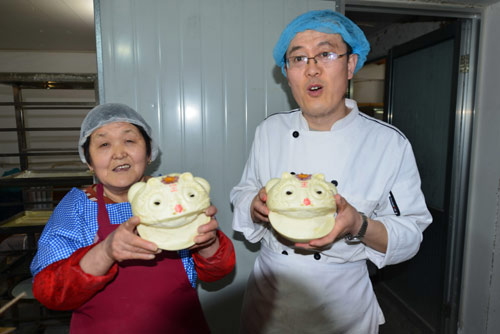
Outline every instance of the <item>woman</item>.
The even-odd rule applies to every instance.
[[[157,158],[158,148],[151,136],[151,128],[137,112],[125,105],[110,103],[94,107],[82,123],[79,144],[80,158],[96,176],[100,183],[83,190],[73,188],[61,201],[50,218],[39,241],[37,253],[31,265],[31,270],[34,277],[33,288],[34,296],[48,308],[59,310],[74,310],[70,327],[70,333],[209,333],[195,289],[197,276],[204,281],[213,281],[221,278],[232,271],[235,261],[234,249],[230,240],[218,229],[218,223],[213,217],[217,209],[212,205],[204,213],[213,218],[208,223],[199,227],[199,235],[194,238],[195,244],[188,250],[176,252],[161,251],[155,244],[138,237],[135,228],[140,222],[138,217],[132,217],[130,205],[127,201],[128,190],[135,183],[147,179],[144,173],[148,163]]]

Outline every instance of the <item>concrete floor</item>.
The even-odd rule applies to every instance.
[[[379,304],[383,312],[386,321],[384,325],[380,326],[379,331],[380,334],[430,334],[434,332],[422,326],[410,316],[404,312],[404,309],[397,303],[394,300],[385,290],[378,285],[374,283],[374,289],[376,293]]]
[[[72,312],[61,312],[48,310],[42,306],[34,299],[23,299],[0,315],[0,327],[17,327],[13,334],[64,334],[69,333],[69,323]],[[380,334],[424,334],[433,333],[433,331],[423,327],[411,317],[405,313],[402,307],[385,291],[380,283],[374,282],[373,285],[386,320],[386,323],[380,327]],[[26,279],[26,268],[18,275],[11,270],[8,281],[3,276],[0,281],[0,293],[1,305],[3,305],[12,299],[12,292],[13,286]],[[20,267],[25,267],[29,262],[26,264],[21,264]],[[232,333],[213,333],[216,334],[234,334]]]
[[[14,309],[7,312],[0,318],[0,326],[14,326],[17,328],[13,334],[68,334],[69,330],[70,312],[63,312],[51,311],[44,308],[35,300],[22,300]],[[374,287],[377,292],[379,303],[384,313],[386,323],[380,327],[380,334],[426,334],[431,332],[420,327],[412,319],[402,312],[401,307],[393,302],[391,298],[384,293],[375,285]],[[11,317],[19,318],[19,322],[13,323],[5,320],[13,318]],[[222,334],[234,334],[232,333],[219,333]]]

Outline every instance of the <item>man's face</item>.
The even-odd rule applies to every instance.
[[[311,126],[311,119],[323,119],[334,120],[339,119],[347,114],[344,99],[348,84],[348,80],[352,78],[357,60],[357,55],[346,55],[335,60],[327,65],[310,59],[307,65],[300,68],[291,67],[286,69],[288,81],[295,99]],[[309,30],[297,34],[290,43],[286,54],[286,58],[299,56],[312,57],[324,52],[333,52],[339,55],[347,53],[347,46],[339,34],[330,34]]]

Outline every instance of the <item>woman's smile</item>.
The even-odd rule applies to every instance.
[[[92,133],[89,149],[92,163],[89,167],[93,169],[97,177],[104,187],[105,193],[112,198],[113,194],[117,197],[126,200],[126,194],[129,187],[143,178],[147,164],[148,157],[147,156],[146,143],[138,128],[134,125],[126,122],[115,122],[103,126]]]

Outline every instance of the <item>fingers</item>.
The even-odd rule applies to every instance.
[[[212,205],[208,207],[205,211],[205,215],[209,216],[210,217],[214,217],[217,212],[218,211],[216,207]]]
[[[337,208],[337,212],[343,211],[346,207],[348,204],[348,203],[345,199],[345,198],[338,194],[337,194],[334,196],[335,198]]]
[[[212,218],[208,223],[201,225],[198,228],[198,233],[200,234],[204,234],[209,232],[214,231],[219,227],[218,223],[216,219]]]
[[[138,224],[139,226],[140,222],[140,218],[136,216],[132,216],[131,218],[122,224],[121,224],[120,228],[121,227],[127,230],[127,231],[134,232]]]
[[[133,217],[123,223],[105,239],[106,248],[105,246],[107,256],[114,260],[119,262],[130,259],[153,259],[157,253],[161,252],[161,251],[156,244],[143,239],[136,234],[136,228],[140,221],[138,217]]]
[[[266,204],[267,198],[267,194],[265,188],[261,188],[261,189],[252,201],[250,209],[252,220],[255,222],[270,222],[268,217],[269,211]]]
[[[216,219],[212,219],[206,224],[204,224],[198,227],[198,233],[199,233],[194,239],[195,245],[196,243],[195,248],[197,247],[204,246],[208,245],[214,242],[216,238],[216,231],[219,225]]]
[[[336,193],[335,198],[337,209],[337,215],[333,229],[324,237],[312,240],[307,243],[296,243],[294,246],[307,249],[315,249],[324,248],[334,243],[337,239],[341,237],[353,229],[353,226],[356,222],[356,218],[358,214],[354,207],[353,207],[340,195]]]
[[[260,199],[262,202],[266,202],[267,200],[267,193],[265,188],[264,187],[260,189],[258,195]]]
[[[311,248],[322,248],[331,244],[337,239],[342,230],[343,229],[339,226],[334,226],[334,227],[330,233],[323,237],[318,239],[311,240],[308,244]]]
[[[308,249],[316,249],[323,248],[332,244],[338,237],[340,233],[341,229],[341,227],[340,227],[336,224],[330,233],[329,233],[325,236],[321,238],[310,240],[309,243],[296,243],[295,246],[298,247]]]

